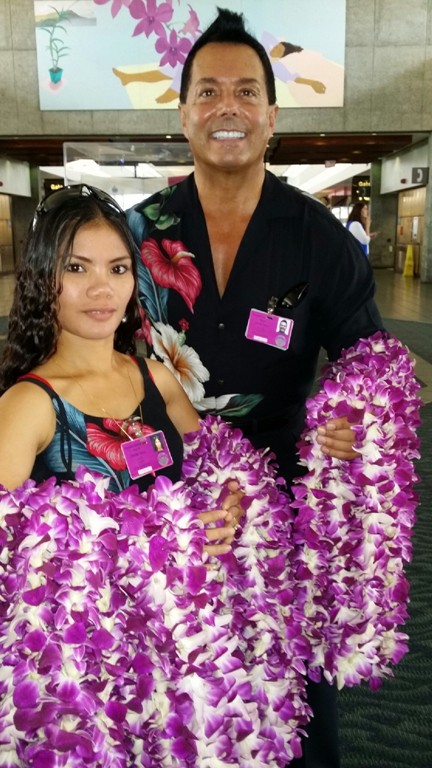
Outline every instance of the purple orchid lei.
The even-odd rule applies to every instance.
[[[178,766],[203,768],[283,766],[300,752],[300,734],[311,713],[305,701],[305,642],[289,562],[292,513],[268,456],[255,450],[238,432],[210,417],[188,442],[183,481],[174,484],[159,476],[151,490],[141,496],[133,486],[117,495],[107,490],[107,480],[80,468],[74,482],[34,484],[31,480],[13,492],[0,491],[0,557],[0,768],[27,766],[38,768],[101,766],[113,768]],[[197,512],[215,508],[222,489],[234,475],[243,485],[247,510],[234,555],[219,559],[208,569],[203,549],[205,534]]]
[[[310,716],[305,694],[306,671],[313,679],[323,673],[340,686],[369,680],[373,688],[406,651],[406,638],[397,628],[406,618],[407,585],[402,566],[410,557],[410,534],[415,508],[413,461],[417,455],[418,396],[409,355],[397,340],[378,334],[344,353],[329,371],[321,392],[308,403],[308,430],[302,438],[301,453],[309,471],[294,487],[295,499],[290,506],[269,452],[255,450],[242,434],[216,418],[206,417],[197,433],[187,436],[182,481],[175,484],[160,476],[148,493],[140,495],[134,485],[117,495],[107,490],[107,480],[80,468],[74,482],[34,484],[31,480],[13,492],[0,491],[0,768],[81,768],[85,765],[100,768],[222,768],[231,765],[241,768],[281,768],[301,753],[300,736]],[[245,513],[232,552],[211,563],[203,552],[205,533],[197,513],[218,507],[232,478],[243,488]],[[323,457],[315,439],[316,427],[328,418],[340,415],[355,416],[360,458],[349,463]]]
[[[377,333],[343,352],[340,359],[328,368],[321,391],[307,403],[307,427],[300,444],[301,463],[307,465],[308,473],[293,486],[297,515],[294,526],[294,541],[301,561],[297,571],[298,586],[302,585],[306,636],[311,643],[312,657],[309,661],[309,676],[318,680],[322,669],[327,680],[336,681],[339,688],[366,680],[373,689],[379,688],[384,677],[392,674],[390,664],[396,664],[407,651],[407,635],[398,630],[408,617],[407,607],[409,586],[403,568],[412,556],[411,533],[418,497],[412,486],[418,479],[414,472],[414,460],[419,457],[416,429],[420,423],[419,412],[421,403],[409,353],[399,340],[384,333]],[[317,427],[328,419],[344,416],[355,424],[357,459],[350,461],[336,460],[324,455],[316,441]]]

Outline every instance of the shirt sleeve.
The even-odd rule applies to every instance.
[[[369,244],[371,238],[366,232],[361,223],[357,221],[353,221],[349,227],[349,232],[361,243],[365,245]]]
[[[326,350],[331,360],[337,359],[343,349],[351,346],[361,338],[367,338],[379,330],[384,330],[383,322],[374,300],[375,288],[374,276],[368,260],[359,252],[356,242],[344,228],[328,232],[331,248],[322,251],[319,259],[315,258],[313,272],[316,276],[314,280],[316,299],[314,306],[315,322],[320,331],[320,343]]]

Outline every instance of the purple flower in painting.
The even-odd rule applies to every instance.
[[[129,11],[132,17],[140,20],[134,30],[133,37],[143,33],[148,37],[153,33],[159,36],[164,35],[164,25],[170,22],[172,18],[173,12],[172,6],[167,2],[163,2],[158,6],[156,0],[131,0],[129,7]]]
[[[196,12],[189,3],[188,5],[189,9],[189,18],[181,29],[180,32],[185,35],[189,34],[194,40],[197,37],[200,30],[200,25],[199,18]]]
[[[165,32],[158,37],[155,46],[156,51],[162,55],[160,62],[160,66],[168,65],[173,68],[178,64],[183,64],[189,51],[192,47],[192,43],[187,37],[178,37],[176,30],[171,30],[168,39],[166,36]]]
[[[112,1],[111,14],[114,19],[122,7],[129,7],[131,3],[131,0],[112,0]],[[95,4],[99,5],[103,5],[111,1],[111,0],[94,0]]]

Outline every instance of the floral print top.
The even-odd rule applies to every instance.
[[[166,188],[141,202],[126,213],[136,242],[139,292],[143,308],[143,333],[158,358],[168,365],[183,385],[198,410],[220,415],[243,429],[257,447],[272,446],[287,479],[291,474],[296,442],[304,425],[305,402],[313,386],[320,347],[324,347],[330,359],[338,358],[342,349],[384,328],[373,298],[374,284],[372,271],[355,241],[343,226],[322,204],[279,180],[272,173],[266,173],[261,196],[241,242],[223,296],[218,291],[207,228],[193,174],[177,185]],[[285,350],[247,339],[245,333],[251,308],[265,312],[274,297],[279,298],[301,282],[309,284],[307,295],[296,308],[277,310],[279,314],[294,321],[289,349]]]
[[[110,477],[109,490],[119,491],[136,482],[141,492],[147,489],[154,481],[154,474],[147,475],[136,480],[132,480],[127,469],[121,446],[123,442],[140,434],[148,434],[159,430],[163,431],[174,463],[159,472],[175,481],[179,480],[183,455],[183,441],[167,414],[164,400],[152,379],[144,359],[136,358],[144,379],[145,397],[130,418],[126,420],[97,417],[85,414],[59,396],[45,380],[30,373],[20,379],[34,383],[44,389],[51,396],[56,414],[56,431],[52,441],[43,452],[37,456],[31,477],[38,483],[54,475],[59,480],[72,480],[78,466],[84,465],[91,471],[99,472]],[[144,424],[139,420],[142,412]]]

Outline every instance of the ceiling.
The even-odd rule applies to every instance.
[[[412,134],[388,133],[384,134],[350,134],[274,135],[270,141],[265,161],[271,165],[286,166],[293,164],[356,163],[370,163],[410,145],[415,138]],[[28,162],[31,166],[56,166],[63,165],[63,142],[79,143],[130,144],[136,160],[150,162],[157,166],[190,164],[191,160],[188,144],[183,136],[146,136],[141,135],[115,138],[103,136],[43,137],[0,138],[0,158],[6,158]]]

